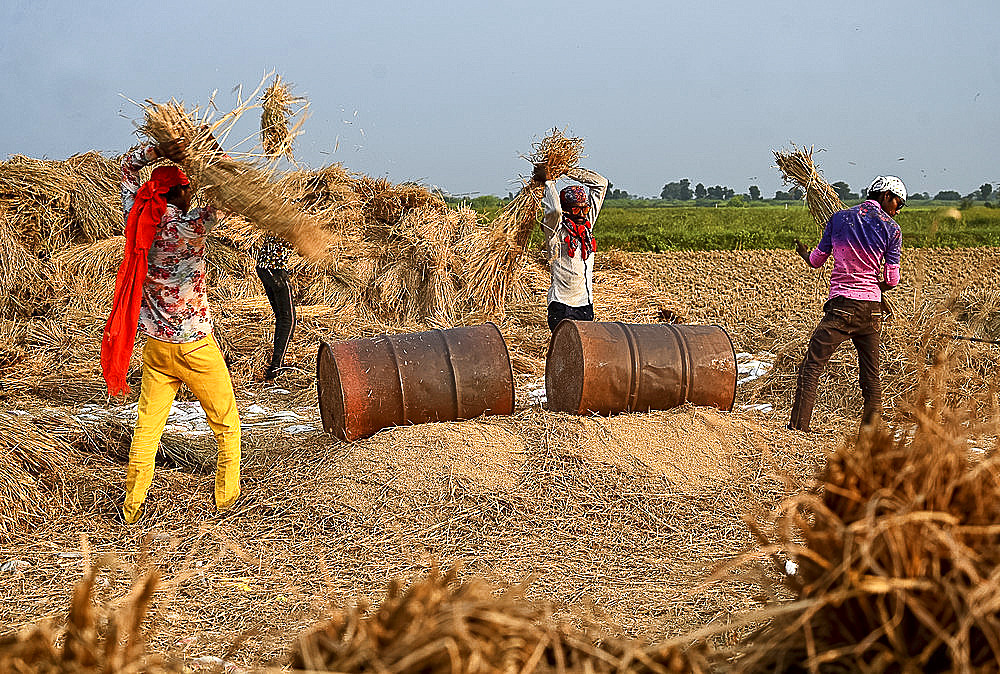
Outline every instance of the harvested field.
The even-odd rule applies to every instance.
[[[561,615],[609,626],[613,634],[657,640],[709,624],[724,623],[757,603],[745,580],[699,590],[713,566],[753,546],[743,515],[765,516],[782,497],[797,492],[822,464],[824,453],[853,428],[859,408],[853,351],[842,349],[821,384],[817,426],[828,433],[805,436],[784,431],[793,373],[822,301],[806,271],[789,251],[608,255],[609,264],[597,274],[598,313],[621,320],[653,321],[644,299],[630,299],[620,289],[644,286],[687,321],[725,325],[740,351],[790,353],[769,376],[739,388],[737,404],[768,403],[773,410],[726,413],[694,408],[604,419],[561,416],[528,404],[528,392],[541,385],[546,331],[540,298],[516,304],[500,326],[512,347],[520,402],[516,416],[385,430],[363,443],[337,443],[319,429],[311,364],[318,340],[373,334],[384,326],[367,323],[347,309],[305,305],[292,353],[304,368],[275,388],[253,382],[270,344],[262,302],[214,297],[218,322],[234,356],[233,372],[241,408],[312,409],[312,431],[289,433],[281,425],[245,429],[244,500],[236,512],[220,517],[212,507],[210,477],[163,460],[150,491],[150,518],[134,530],[118,524],[114,512],[123,495],[124,454],[131,426],[81,419],[77,408],[84,400],[106,408],[95,363],[99,317],[63,309],[55,317],[8,321],[3,398],[9,411],[1,437],[12,448],[25,436],[48,443],[49,465],[21,465],[31,479],[17,512],[20,524],[6,527],[1,563],[25,562],[0,573],[3,595],[21,598],[0,613],[2,631],[20,630],[42,618],[63,616],[72,584],[81,577],[84,555],[116,554],[124,564],[100,576],[125,581],[155,566],[174,589],[155,600],[149,650],[186,657],[223,656],[244,665],[286,657],[293,636],[335,607],[351,606],[358,598],[377,603],[391,578],[410,578],[436,562],[502,585],[533,577],[527,595],[555,602]],[[901,329],[907,308],[950,297],[954,283],[974,279],[976,265],[1000,263],[1000,250],[907,251],[903,287],[896,291],[901,317],[888,330]],[[988,376],[999,347],[957,342],[957,353]],[[210,437],[192,438],[167,435],[165,444],[207,454],[209,466],[214,449]],[[247,638],[227,656],[239,634]]]
[[[243,498],[233,513],[216,514],[212,501],[213,442],[197,421],[172,415],[143,522],[129,529],[118,522],[134,399],[107,401],[98,365],[99,343],[122,243],[115,231],[81,227],[71,209],[77,184],[69,180],[59,200],[24,210],[33,227],[11,220],[19,205],[1,203],[0,401],[0,638],[49,618],[61,629],[74,586],[93,560],[113,554],[118,561],[94,575],[93,597],[118,606],[134,580],[160,575],[148,621],[146,650],[195,665],[288,663],[296,635],[326,617],[393,596],[389,581],[409,582],[435,566],[455,570],[457,583],[479,577],[504,588],[529,580],[523,591],[529,601],[549,602],[548,615],[616,637],[654,642],[736,622],[765,596],[754,581],[775,577],[773,570],[727,574],[722,583],[704,584],[721,563],[759,548],[744,519],[760,520],[762,537],[783,542],[768,516],[784,499],[804,493],[828,456],[855,429],[860,407],[854,350],[842,347],[821,380],[813,435],[785,431],[796,367],[825,300],[825,279],[788,251],[634,254],[600,251],[595,274],[596,311],[600,319],[644,323],[666,320],[723,325],[738,350],[774,366],[769,374],[740,386],[734,413],[691,407],[605,419],[554,414],[537,405],[548,339],[544,302],[546,272],[537,253],[504,248],[504,264],[482,272],[504,277],[509,293],[483,301],[495,311],[456,311],[471,299],[448,281],[462,276],[446,242],[428,238],[436,214],[460,230],[474,226],[469,213],[448,211],[418,188],[382,183],[331,169],[297,176],[294,189],[313,214],[336,212],[336,228],[385,244],[383,254],[337,255],[336,264],[301,264],[293,275],[300,317],[289,356],[300,367],[273,386],[257,382],[270,348],[271,313],[255,277],[249,248],[257,233],[246,221],[229,220],[211,243],[211,299],[219,340],[227,352],[244,426]],[[511,350],[517,392],[514,416],[389,429],[361,442],[341,443],[321,432],[316,405],[314,362],[318,342],[477,321],[483,314],[496,320]],[[903,424],[918,414],[923,372],[947,345],[951,366],[936,374],[942,399],[983,419],[995,414],[998,346],[942,337],[957,334],[995,339],[997,306],[1000,248],[968,250],[904,250],[902,285],[892,293],[897,315],[884,329],[885,397],[889,421]],[[754,624],[717,637],[718,646],[734,646]],[[429,274],[408,277],[407,256],[419,254],[416,265]],[[138,348],[129,381],[138,392]],[[508,235],[517,238],[521,220],[508,220]]]

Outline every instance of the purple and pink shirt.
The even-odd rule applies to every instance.
[[[857,300],[880,301],[882,296],[878,283],[883,280],[889,286],[898,285],[900,278],[901,232],[899,225],[873,200],[867,200],[857,206],[839,211],[832,216],[826,225],[821,241],[809,256],[809,264],[816,268],[821,267],[832,253],[834,261],[830,282],[830,297],[841,296]]]

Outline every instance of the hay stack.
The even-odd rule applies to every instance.
[[[299,638],[292,653],[292,671],[367,672],[394,672],[398,674],[441,674],[459,672],[486,674],[513,672],[540,674],[544,672],[645,673],[703,672],[696,658],[675,649],[640,648],[631,643],[610,640],[599,646],[585,633],[554,621],[549,608],[520,598],[521,587],[494,596],[495,589],[477,578],[457,584],[454,570],[444,575],[435,572],[415,582],[404,593],[397,580],[390,583],[386,600],[369,616],[365,604],[338,615],[328,623]]]
[[[97,240],[120,232],[122,218],[119,191],[120,179],[116,162],[93,151],[61,161],[34,159],[16,154],[7,161],[0,163],[0,210],[10,213],[10,224],[14,227],[23,246],[34,255],[44,255],[70,244]]]
[[[22,242],[22,237],[15,228],[8,223],[7,215],[0,206],[0,318],[27,317],[43,314],[50,308],[54,300],[55,290],[49,278],[50,270],[48,264],[30,252]]]
[[[963,405],[948,405],[941,381],[947,379],[947,361],[940,358],[935,369],[925,378],[916,404],[910,412],[915,422],[895,430],[873,429],[833,452],[816,488],[785,501],[779,509],[777,538],[773,542],[757,532],[767,551],[781,550],[799,561],[798,573],[787,581],[799,600],[739,647],[748,653],[739,663],[739,671],[996,671],[1000,656],[1000,465],[997,417],[984,423],[969,414]]]
[[[777,166],[782,173],[785,184],[796,184],[804,189],[808,210],[821,231],[833,213],[846,207],[831,186],[826,181],[812,159],[814,148],[798,148],[793,145],[791,151],[773,151]]]
[[[186,137],[189,157],[185,168],[204,196],[227,213],[212,237],[225,245],[212,247],[213,258],[243,256],[259,246],[265,230],[292,242],[308,261],[296,265],[300,297],[336,306],[358,305],[362,314],[374,320],[399,325],[449,325],[476,320],[502,318],[509,300],[528,293],[520,282],[527,243],[534,226],[543,185],[528,183],[493,223],[485,224],[471,208],[449,208],[440,196],[415,183],[397,184],[348,172],[339,164],[312,171],[292,171],[282,175],[219,155],[210,132],[227,132],[233,122],[251,106],[244,104],[210,127],[211,118],[174,101],[166,104],[149,103],[142,131],[156,143]],[[76,306],[85,298],[99,298],[104,305],[112,284],[107,274],[111,262],[120,260],[120,186],[114,161],[91,152],[59,163],[15,158],[0,171],[0,184],[8,184],[0,224],[0,317],[48,315],[59,297]],[[576,165],[583,142],[555,130],[535,146],[530,162],[546,162],[551,176],[558,177]],[[218,269],[237,274],[246,265],[229,259]],[[238,290],[245,295],[256,282],[251,275]],[[40,261],[36,252],[53,260]]]

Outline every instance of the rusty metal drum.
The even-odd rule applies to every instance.
[[[512,367],[506,343],[495,324],[452,328],[320,344],[317,361],[317,393],[324,430],[344,440],[355,440],[367,437],[386,427],[429,422],[469,419],[484,415],[507,415],[513,412],[514,398]]]
[[[735,351],[727,332],[719,326],[661,324],[648,325],[564,320],[558,324],[550,340],[545,377],[548,409],[579,414],[596,413],[605,415],[629,411],[644,412],[654,409],[669,409],[685,403],[731,410],[735,401],[737,373]]]

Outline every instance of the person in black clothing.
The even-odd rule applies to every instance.
[[[264,381],[272,381],[280,374],[288,369],[283,362],[293,335],[296,323],[295,305],[287,267],[287,263],[292,251],[291,245],[269,234],[267,234],[256,256],[256,271],[262,283],[275,317],[275,325],[272,355],[270,362],[263,376]]]

